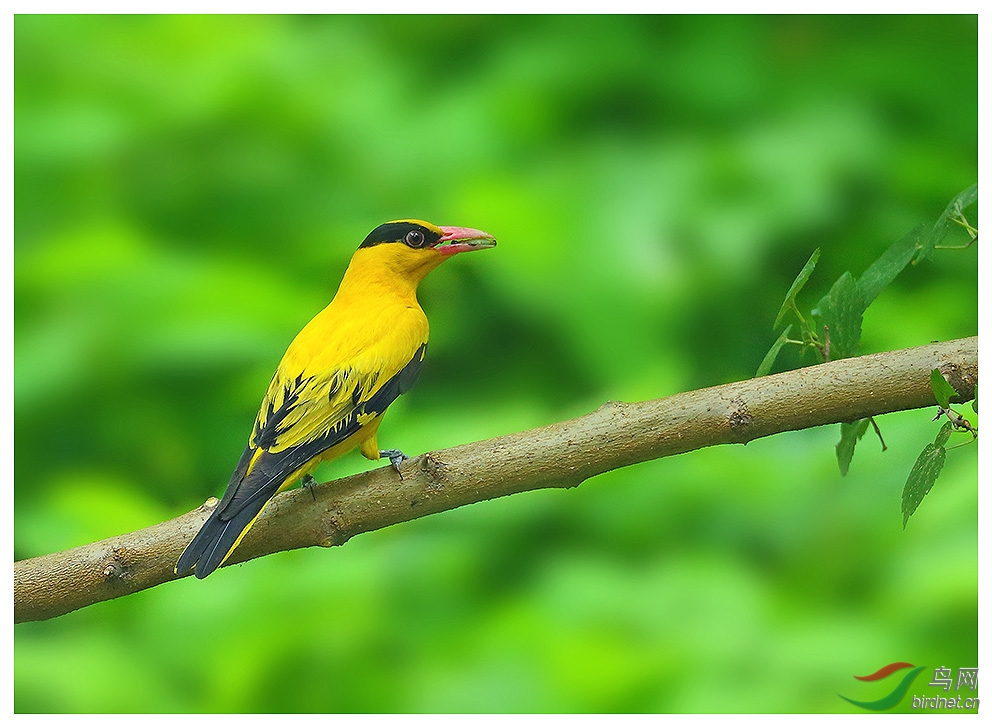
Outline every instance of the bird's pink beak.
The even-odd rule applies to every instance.
[[[433,247],[437,251],[449,255],[472,250],[496,247],[496,239],[488,233],[476,229],[450,226],[440,226],[444,234]]]

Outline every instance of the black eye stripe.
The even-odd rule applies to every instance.
[[[400,242],[412,247],[421,248],[430,247],[437,243],[440,238],[440,234],[419,224],[401,221],[397,222],[386,223],[374,229],[365,239],[359,247],[365,248],[384,243]],[[415,245],[407,238],[411,232],[419,232],[423,237],[421,242]]]

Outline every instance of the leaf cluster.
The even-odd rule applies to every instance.
[[[977,241],[978,230],[965,217],[964,210],[977,202],[977,182],[956,195],[931,227],[920,224],[894,243],[856,279],[849,271],[841,275],[807,316],[803,316],[795,299],[810,278],[820,257],[820,248],[815,249],[791,285],[775,319],[773,330],[777,330],[790,313],[797,319],[785,327],[759,365],[755,377],[769,374],[781,349],[788,343],[812,352],[822,362],[851,357],[858,353],[864,313],[885,287],[889,285],[907,265],[915,264],[930,257],[936,249],[964,249]],[[904,526],[932,487],[943,466],[946,453],[945,445],[952,431],[967,431],[977,438],[977,432],[968,421],[950,408],[950,399],[958,395],[936,368],[931,374],[931,384],[939,409],[936,419],[946,416],[948,420],[942,427],[934,441],[924,448],[912,470],[904,490],[902,507]],[[885,451],[880,429],[872,417],[841,425],[841,437],[834,449],[842,476],[847,474],[856,447],[871,423]],[[965,229],[969,240],[964,245],[941,245],[955,225]],[[797,325],[799,337],[789,338]],[[977,397],[972,406],[977,413]]]
[[[945,246],[948,249],[968,247],[977,240],[977,229],[969,223],[962,211],[977,202],[977,182],[954,197],[930,229],[921,223],[891,246],[856,279],[848,271],[839,277],[811,311],[808,317],[803,317],[795,299],[811,276],[820,256],[820,248],[815,249],[791,286],[773,324],[773,330],[777,329],[790,312],[796,317],[800,332],[800,339],[789,339],[793,324],[786,327],[761,362],[755,376],[764,376],[770,372],[779,352],[785,344],[794,344],[813,350],[822,362],[850,357],[858,354],[863,314],[879,294],[910,263],[915,264],[931,256],[955,224],[964,228],[970,239],[965,245]]]
[[[971,432],[973,442],[977,437],[977,429],[972,426],[970,422],[950,407],[950,400],[958,395],[937,368],[930,372],[930,381],[939,409],[934,421],[946,416],[947,420],[941,427],[933,441],[924,447],[912,469],[903,490],[902,501],[903,527],[907,525],[909,519],[917,509],[925,496],[930,492],[944,465],[947,449],[946,445],[953,431]],[[970,406],[977,414],[977,396]]]

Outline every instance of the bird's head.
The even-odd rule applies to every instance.
[[[421,220],[411,219],[388,222],[379,226],[370,233],[356,251],[355,259],[363,258],[367,262],[386,267],[396,274],[408,278],[417,284],[431,270],[455,254],[474,250],[494,247],[497,243],[493,236],[485,232],[471,228],[444,226],[437,226]]]

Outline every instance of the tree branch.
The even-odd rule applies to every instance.
[[[763,436],[936,404],[929,381],[930,369],[939,368],[965,402],[973,398],[978,378],[977,337],[843,360],[640,403],[609,402],[590,414],[540,428],[425,454],[404,463],[402,481],[390,466],[318,485],[311,494],[295,488],[274,498],[232,556],[230,564],[297,547],[341,545],[355,535],[471,503],[544,487],[574,487],[592,476],[627,465],[718,444],[745,443]],[[217,502],[213,497],[200,508],[159,525],[58,553],[14,563],[14,622],[46,619],[175,579],[173,565]]]

